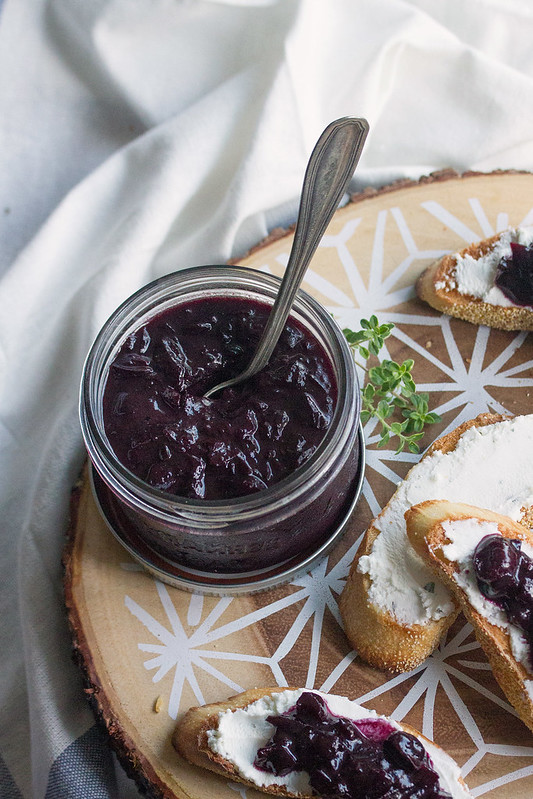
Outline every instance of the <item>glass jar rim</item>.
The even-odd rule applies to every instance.
[[[250,514],[270,503],[276,505],[298,497],[315,485],[328,472],[332,455],[342,448],[357,428],[360,406],[360,394],[355,366],[348,343],[332,315],[316,300],[304,290],[299,290],[291,312],[309,328],[309,314],[315,323],[321,324],[326,334],[327,344],[336,351],[326,353],[333,363],[337,385],[337,402],[330,425],[314,454],[291,474],[267,488],[250,495],[220,500],[209,500],[181,497],[153,487],[134,474],[118,460],[106,437],[103,422],[99,424],[93,405],[96,379],[105,382],[111,360],[129,333],[157,310],[182,304],[196,294],[227,296],[250,294],[259,301],[274,299],[281,281],[277,276],[246,267],[233,265],[206,265],[190,267],[157,278],[139,289],[120,304],[102,326],[87,355],[81,381],[79,412],[83,437],[92,463],[105,482],[137,506],[141,503],[150,512],[184,519],[187,515],[223,518],[238,511],[240,516]],[[268,295],[252,294],[266,288]],[[176,288],[176,293],[165,294]]]

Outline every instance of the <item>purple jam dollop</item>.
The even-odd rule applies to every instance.
[[[483,595],[504,610],[510,623],[519,627],[524,633],[529,643],[529,655],[530,663],[533,667],[533,560],[521,550],[521,541],[509,539],[497,534],[483,537],[474,551],[473,562],[474,571],[479,589]]]
[[[305,691],[290,710],[278,716],[271,716],[267,719],[276,729],[270,741],[258,751],[254,764],[256,768],[282,777],[293,771],[306,771],[309,775],[311,787],[317,794],[331,799],[450,799],[451,795],[440,787],[439,777],[426,750],[418,738],[394,727],[384,720],[369,718],[355,721],[333,714],[322,696]]]
[[[498,266],[495,278],[495,283],[509,300],[518,306],[533,306],[533,246],[527,246],[511,242],[511,257],[503,258]]]
[[[251,360],[270,310],[267,305],[239,298],[221,297],[197,300],[163,311],[129,337],[111,364],[103,398],[103,416],[105,433],[119,461],[141,479],[156,488],[186,498],[216,500],[248,495],[266,488],[288,476],[313,455],[329,427],[335,406],[337,390],[332,365],[318,341],[295,320],[289,319],[267,367],[241,385],[223,390],[208,400],[203,395],[207,389],[242,371]]]

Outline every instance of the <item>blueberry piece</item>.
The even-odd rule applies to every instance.
[[[495,277],[495,283],[509,300],[518,305],[526,306],[533,304],[533,248],[511,242],[511,257],[502,259],[498,266]]]
[[[313,743],[313,753],[323,761],[331,761],[336,763],[334,770],[338,770],[338,766],[339,764],[337,756],[341,746],[340,739],[335,734],[329,733],[324,733],[323,735],[317,736]]]
[[[308,718],[312,721],[326,721],[330,715],[326,703],[322,697],[317,694],[309,692],[304,692],[298,699],[296,705],[299,715],[302,720]]]
[[[165,386],[161,392],[161,397],[169,407],[174,408],[179,408],[181,404],[182,395],[176,390],[169,386]]]
[[[340,739],[343,740],[345,748],[346,746],[354,742],[360,742],[362,739],[362,734],[355,724],[350,720],[346,718],[339,718],[335,725],[335,730]]]
[[[254,761],[254,766],[260,769],[279,776],[284,776],[296,769],[297,761],[297,756],[291,749],[289,744],[280,745],[276,744],[269,744],[259,750]]]
[[[390,735],[384,744],[384,752],[391,758],[393,762],[407,769],[420,769],[422,765],[427,762],[427,753],[422,743],[414,736],[401,730],[397,730]]]
[[[480,584],[480,589],[485,596],[490,599],[501,597],[510,592],[516,586],[518,569],[520,562],[520,554],[515,542],[498,535],[490,535],[484,537],[477,546],[474,552],[473,560],[474,570]]]
[[[146,480],[152,486],[161,490],[168,490],[176,481],[176,476],[172,467],[163,462],[152,464],[147,475]]]
[[[162,461],[169,460],[172,455],[170,448],[166,442],[160,445],[158,452],[159,459]]]

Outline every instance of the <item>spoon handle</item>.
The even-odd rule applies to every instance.
[[[252,360],[244,371],[237,377],[218,385],[204,395],[208,396],[229,384],[233,385],[250,377],[266,366],[282,332],[308,265],[353,175],[367,135],[369,126],[365,119],[345,117],[334,121],[322,133],[313,150],[305,173],[297,222],[291,252],[279,290]]]

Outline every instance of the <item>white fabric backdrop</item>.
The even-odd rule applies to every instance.
[[[83,460],[83,449],[77,421],[77,392],[83,358],[98,328],[121,300],[150,279],[189,265],[223,262],[246,251],[276,225],[294,221],[304,168],[315,140],[329,121],[343,115],[366,116],[372,128],[352,189],[387,183],[398,177],[416,177],[444,167],[489,171],[500,167],[533,170],[533,7],[527,0],[127,0],[5,0],[0,9],[0,151],[3,157],[0,184],[0,426],[1,580],[0,795],[7,797],[135,797],[138,792],[106,758],[80,688],[80,676],[70,661],[70,645],[63,607],[60,562],[70,489]]]

